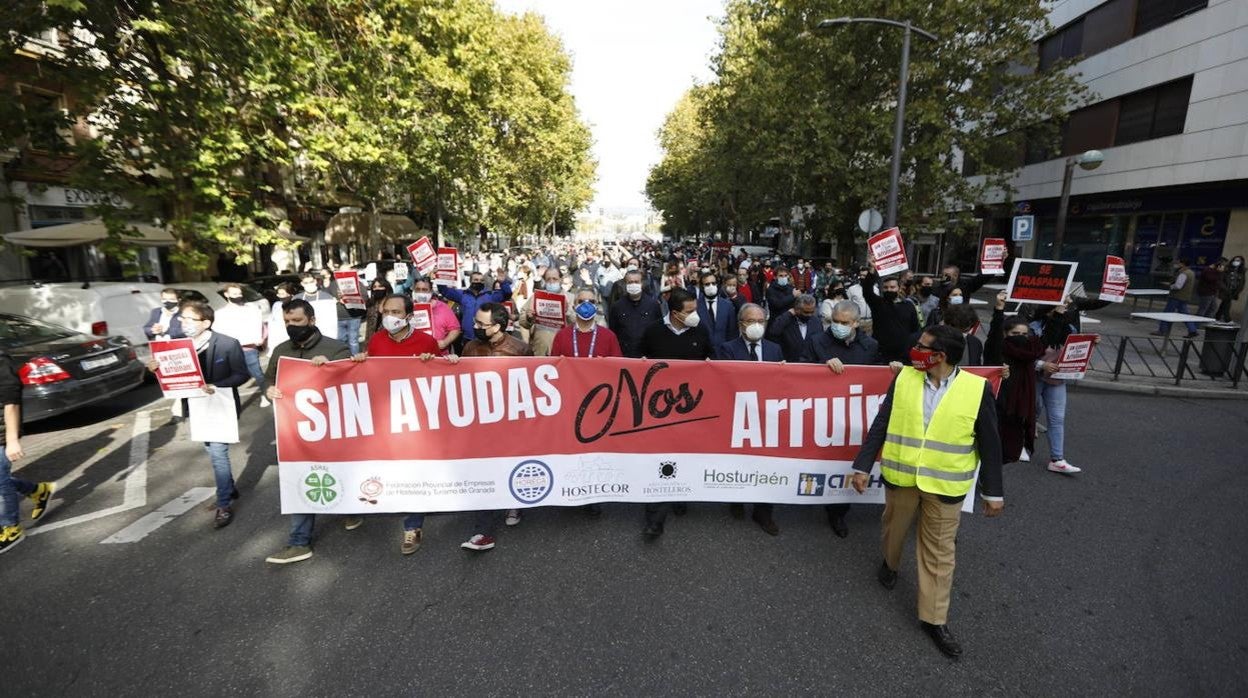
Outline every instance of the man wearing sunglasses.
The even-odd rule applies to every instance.
[[[963,650],[946,625],[955,563],[955,545],[963,500],[973,487],[978,467],[980,492],[987,517],[998,516],[1004,508],[1002,484],[1002,455],[994,396],[987,380],[957,368],[966,346],[960,331],[944,325],[928,328],[910,350],[910,367],[901,369],[882,404],[853,466],[852,486],[859,493],[864,492],[878,453],[885,494],[882,543],[884,560],[878,572],[878,580],[887,590],[895,587],[905,540],[917,520],[918,613],[921,627],[945,655],[958,659]]]

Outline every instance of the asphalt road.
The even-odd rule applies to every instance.
[[[1182,400],[1084,392],[1071,395],[1067,457],[1086,471],[1074,479],[1049,473],[1038,464],[1009,465],[1005,517],[963,516],[950,624],[967,650],[960,663],[943,658],[916,626],[913,552],[908,552],[898,588],[887,592],[877,585],[879,507],[859,506],[851,514],[848,540],[833,537],[819,508],[778,507],[781,535],[774,539],[717,505],[694,505],[656,545],[641,542],[641,507],[614,505],[597,521],[573,510],[534,510],[485,555],[461,551],[468,515],[431,515],[423,548],[410,558],[399,555],[400,517],[378,515],[350,533],[333,516],[318,519],[316,556],[308,562],[275,568],[262,560],[284,544],[287,522],[279,515],[270,415],[250,401],[244,417],[245,442],[232,450],[242,496],[234,525],[216,532],[202,503],[132,543],[100,543],[158,507],[212,481],[207,456],[185,434],[148,390],[39,428],[27,438],[22,476],[59,479],[65,487],[34,536],[0,559],[0,627],[6,629],[0,676],[3,695],[362,695],[673,694],[706,695],[786,694],[1243,695],[1248,688],[1248,544],[1246,402]],[[151,421],[146,447],[134,427],[137,413]],[[147,456],[141,502],[134,477]]]

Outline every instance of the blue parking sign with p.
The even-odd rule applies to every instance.
[[[1025,216],[1017,216],[1013,218],[1013,240],[1016,242],[1025,242],[1033,239],[1035,217],[1030,214]]]

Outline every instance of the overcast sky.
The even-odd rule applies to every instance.
[[[681,94],[697,80],[705,83],[713,77],[708,63],[717,39],[715,20],[723,15],[722,0],[495,0],[502,10],[515,13],[531,10],[544,15],[548,26],[562,39],[573,60],[572,93],[585,120],[591,125],[595,141],[594,153],[598,161],[597,193],[592,207],[647,207],[643,190],[648,170],[660,157],[655,133]]]

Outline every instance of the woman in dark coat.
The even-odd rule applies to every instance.
[[[1018,462],[1024,449],[1029,453],[1033,452],[1037,412],[1036,389],[1037,375],[1034,363],[1045,355],[1047,349],[1042,339],[1031,332],[1026,318],[1016,315],[1006,317],[1004,312],[1006,292],[1002,291],[998,295],[984,350],[984,365],[1005,365],[1009,367],[1009,378],[1003,379],[997,400],[999,427],[1003,450],[1003,463]]]

